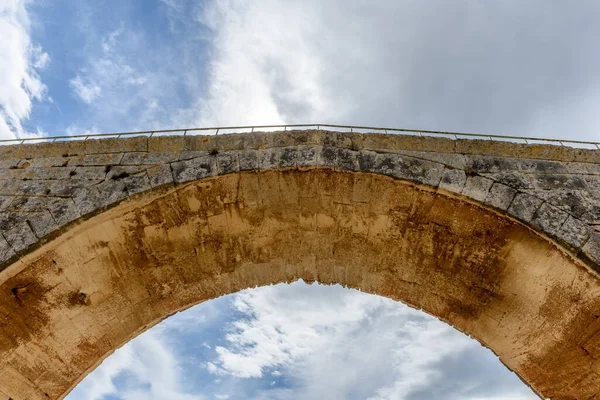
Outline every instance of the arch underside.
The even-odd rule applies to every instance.
[[[145,193],[67,229],[63,234],[15,262],[0,274],[0,395],[7,399],[63,398],[84,376],[116,348],[172,313],[200,302],[247,288],[300,279],[343,285],[398,300],[440,318],[493,350],[501,360],[542,396],[555,399],[600,399],[600,334],[600,282],[596,274],[547,239],[512,219],[456,196],[379,175],[361,172],[341,172],[322,167],[229,174]]]

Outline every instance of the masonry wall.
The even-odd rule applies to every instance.
[[[159,187],[170,186],[207,177],[243,171],[316,166],[345,170],[371,172],[409,181],[436,190],[454,192],[513,217],[556,241],[595,269],[600,263],[600,151],[548,145],[529,145],[501,142],[393,135],[348,133],[310,130],[267,133],[261,132],[212,136],[188,136],[140,137],[16,145],[0,147],[0,268],[5,267],[28,251],[55,236],[80,219],[90,217],[135,195]]]

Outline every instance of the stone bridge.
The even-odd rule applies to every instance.
[[[487,346],[541,396],[554,399],[600,399],[600,151],[555,146],[394,135],[307,131],[199,136],[139,137],[2,146],[0,154],[0,399],[56,399],[64,397],[83,377],[119,346],[173,313],[204,301],[245,288],[300,279],[338,284],[396,299],[440,318]]]

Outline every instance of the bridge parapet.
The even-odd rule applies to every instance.
[[[337,170],[370,172],[408,181],[432,190],[448,192],[509,215],[554,240],[596,269],[600,264],[600,151],[542,144],[524,144],[479,140],[452,140],[446,138],[307,130],[265,133],[261,132],[212,136],[185,136],[139,137],[0,146],[0,265],[6,267],[20,255],[56,236],[69,226],[139,194],[153,189],[166,188],[207,177],[243,171],[257,171],[292,168],[329,168]]]

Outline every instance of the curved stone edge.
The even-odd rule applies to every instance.
[[[563,163],[548,160],[584,161],[589,164],[568,163],[567,167],[591,168],[600,156],[600,152],[546,145],[531,145],[412,136],[331,132],[310,130],[267,133],[262,132],[213,136],[189,136],[139,137],[11,146],[0,148],[4,176],[14,183],[52,181],[58,188],[44,189],[50,196],[17,196],[17,210],[14,197],[8,206],[1,207],[0,235],[0,271],[14,262],[22,255],[58,235],[77,221],[89,218],[135,195],[163,187],[169,187],[204,178],[243,171],[319,167],[379,174],[456,194],[512,217],[555,241],[595,270],[600,271],[600,233],[584,221],[534,193],[515,179],[506,179],[503,170],[521,162],[528,172],[543,172],[535,178],[544,184],[548,177],[571,178]],[[86,181],[86,185],[68,186],[75,178]],[[62,197],[54,197],[55,193],[65,189]]]

